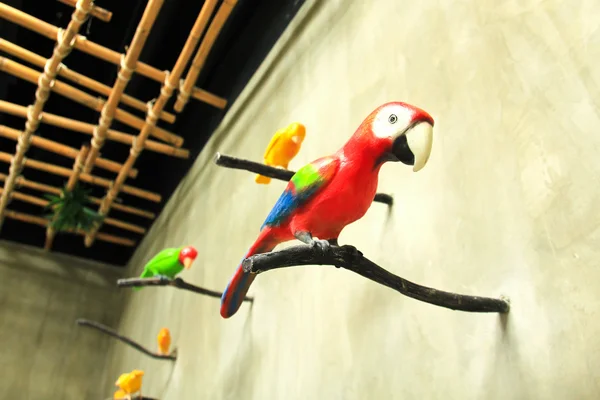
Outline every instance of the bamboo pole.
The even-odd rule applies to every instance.
[[[205,63],[206,59],[212,48],[226,21],[238,0],[224,0],[211,23],[201,44],[197,51],[191,66],[184,81],[180,82],[179,93],[173,109],[178,113],[182,112],[190,97],[192,90]]]
[[[165,0],[149,0],[126,54],[121,59],[119,71],[111,92],[101,112],[100,118],[91,140],[91,150],[85,162],[84,173],[91,173],[97,159],[106,139],[106,134],[113,120],[118,103],[137,66],[138,59],[145,43],[163,4]],[[147,103],[149,108],[151,103]]]
[[[58,31],[57,27],[0,2],[0,17],[44,36],[52,40],[57,38]],[[95,43],[88,40],[85,36],[77,35],[74,47],[83,52],[116,65],[120,65],[121,54],[117,52]],[[160,83],[164,82],[166,73],[139,61],[135,72],[141,75]],[[209,93],[198,88],[194,88],[192,92],[192,97],[205,102],[219,108],[220,104],[226,103],[226,100],[222,98]],[[207,99],[218,100],[211,102]]]
[[[157,122],[157,117],[170,99],[196,45],[202,32],[206,26],[207,21],[214,6],[214,2],[209,0],[204,3],[200,12],[176,62],[171,72],[167,74],[157,99],[148,111],[144,126],[135,140],[133,141],[129,155],[125,163],[123,168],[108,191],[99,208],[100,215],[107,215],[115,199],[124,185],[127,175],[127,170],[133,167],[138,157],[143,150],[147,139],[150,133]],[[98,224],[86,235],[85,242],[86,247],[90,247],[93,243],[96,235],[102,224]]]
[[[40,170],[52,174],[69,178],[71,174],[70,169],[52,164],[30,159],[24,161],[24,167]],[[141,198],[158,203],[161,201],[161,196],[158,194],[130,186],[123,186],[123,192]],[[114,183],[110,180],[84,173],[80,175],[80,180],[99,186],[106,188],[110,188]],[[0,161],[10,163],[13,156],[11,154],[4,152],[0,152]]]
[[[75,160],[79,152],[74,148],[65,145],[39,136],[32,136],[31,145]],[[121,169],[122,165],[113,161],[101,158],[96,159],[96,165],[99,167],[109,171],[118,173]],[[0,124],[0,137],[5,137],[5,138],[17,141],[20,135],[20,131]],[[128,177],[136,178],[138,174],[138,170],[132,170]]]
[[[89,151],[89,147],[83,145],[80,150],[76,155],[71,176],[70,176],[65,189],[69,192],[73,191],[77,182],[82,171],[84,161]],[[48,224],[46,231],[46,238],[44,248],[45,251],[50,251],[56,233],[55,229],[51,227],[51,224]],[[54,215],[53,220],[53,223],[56,219],[58,215]],[[44,205],[46,206],[49,202]]]
[[[96,5],[93,5],[91,10],[90,15],[104,22],[110,22],[113,13],[109,11]],[[75,7],[77,0],[57,0],[60,2],[71,7]]]
[[[57,32],[57,42],[54,48],[51,58],[47,60],[42,73],[37,76],[33,83],[37,84],[34,103],[29,108],[24,131],[19,136],[14,156],[11,159],[8,178],[5,182],[4,189],[0,198],[0,230],[4,219],[4,211],[6,208],[11,191],[13,190],[16,178],[19,176],[24,163],[25,155],[31,143],[32,137],[39,125],[40,116],[44,106],[49,97],[51,90],[55,83],[55,79],[63,59],[70,53],[75,40],[75,36],[82,25],[86,20],[92,4],[94,0],[78,0],[76,6],[66,30],[61,30]]]
[[[55,80],[51,90],[55,92],[87,107],[101,112],[105,102],[102,98],[95,97],[66,83]],[[35,84],[42,73],[4,57],[0,57],[0,70]],[[115,119],[116,119],[136,129],[140,129],[144,125],[143,121],[132,114],[118,108],[115,113]],[[164,141],[179,147],[183,144],[183,138],[172,133],[164,129],[157,127],[153,132],[154,136]]]
[[[6,210],[4,215],[8,218],[44,227],[47,227],[49,221],[43,217],[35,216],[23,213],[10,210]],[[135,246],[136,242],[130,239],[104,233],[98,233],[97,237],[99,240],[115,244],[131,247]],[[82,231],[78,231],[76,232],[69,232],[84,236],[86,233]]]
[[[41,114],[41,122],[44,123],[88,135],[92,135],[95,127],[95,125],[45,112]],[[189,150],[185,149],[176,148],[169,145],[154,141],[148,140],[146,143],[146,149],[159,153],[185,159],[189,158]],[[27,108],[23,106],[12,103],[6,101],[0,100],[0,111],[9,114],[25,118],[27,117]],[[135,136],[130,134],[114,130],[108,130],[107,135],[107,139],[128,145],[132,145]]]
[[[108,86],[70,69],[62,63],[57,75],[67,79],[104,96],[109,96],[112,89]],[[43,57],[22,47],[0,38],[0,50],[19,58],[24,61],[38,67],[43,67],[47,60]],[[122,103],[144,112],[147,110],[147,103],[123,93],[120,100]],[[159,118],[169,123],[173,123],[176,119],[176,115],[163,111]]]
[[[25,179],[21,174],[16,181],[16,187],[22,187],[27,188],[41,192],[59,195],[61,194],[61,189],[57,187]],[[112,206],[113,209],[134,215],[140,216],[152,220],[157,216],[154,213],[133,207],[117,203]],[[97,205],[101,205],[102,199],[91,196],[89,198],[91,202]],[[7,174],[0,173],[0,181],[5,181],[7,177]]]

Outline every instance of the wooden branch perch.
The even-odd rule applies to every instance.
[[[113,13],[109,11],[96,5],[93,5],[91,10],[90,15],[104,22],[110,22]],[[57,0],[60,2],[69,6],[74,7],[76,6],[77,0]]]
[[[65,145],[39,136],[31,136],[31,145],[72,159],[76,158],[79,152],[77,149]],[[120,164],[113,161],[102,158],[95,160],[97,166],[108,171],[119,173],[123,166]],[[21,132],[15,129],[0,124],[0,137],[4,137],[11,140],[18,141]],[[137,177],[138,171],[132,169],[129,173],[129,177],[133,178]]]
[[[103,215],[107,215],[115,199],[118,195],[126,179],[128,169],[133,167],[137,159],[143,150],[147,139],[156,126],[157,121],[157,117],[163,110],[173,93],[197,43],[206,25],[206,21],[210,15],[209,10],[215,5],[210,1],[206,1],[202,7],[200,12],[176,62],[171,72],[167,74],[164,82],[160,90],[160,94],[148,112],[144,125],[136,139],[134,140],[124,167],[116,178],[113,186],[108,190],[103,202],[99,208],[99,214]],[[96,225],[86,237],[85,241],[85,245],[89,247],[93,244],[96,232],[100,229],[101,223]],[[148,3],[147,8],[151,7],[153,3]]]
[[[103,99],[92,96],[85,92],[58,80],[54,80],[54,84],[51,88],[52,91],[60,95],[94,110],[101,112],[105,103]],[[27,81],[36,83],[41,73],[9,59],[0,56],[0,70]],[[120,109],[116,109],[114,118],[121,122],[136,129],[141,129],[144,123],[141,119],[130,113]],[[154,136],[166,142],[171,143],[179,148],[183,142],[183,138],[172,133],[164,129],[157,127],[153,132]],[[2,8],[2,3],[0,3],[0,12]]]
[[[238,0],[224,0],[212,21],[200,46],[195,56],[184,82],[180,86],[178,97],[174,106],[174,110],[179,113],[182,112],[189,99],[193,88],[203,67],[207,57],[226,21]],[[209,4],[210,9],[207,13],[209,18],[217,2],[206,1],[205,5]]]
[[[110,95],[112,88],[75,71],[72,70],[62,63],[58,71],[58,75],[78,84],[95,92],[108,97]],[[42,69],[47,60],[39,55],[5,40],[0,38],[0,50],[19,58]],[[147,103],[123,93],[120,100],[122,103],[144,112],[147,110]],[[165,111],[160,115],[160,119],[170,123],[175,121],[175,115]]]
[[[272,178],[288,182],[295,173],[295,171],[272,167],[267,165],[218,153],[216,153],[214,162],[219,166],[234,169],[239,169],[248,171]],[[373,201],[383,203],[389,206],[393,206],[393,197],[390,195],[382,193],[377,193]]]
[[[10,210],[6,210],[6,217],[12,219],[44,227],[44,228],[48,226],[49,222],[48,220],[42,217],[30,215],[25,213],[18,212]],[[136,242],[130,239],[104,233],[100,233],[96,236],[99,240],[115,244],[131,247],[135,246]],[[80,235],[85,236],[85,232],[81,231],[75,232],[68,232]]]
[[[0,17],[44,36],[52,40],[56,40],[58,36],[59,28],[3,3],[0,3]],[[90,41],[81,35],[77,35],[74,45],[75,48],[83,52],[116,65],[120,64],[122,54]],[[160,83],[164,82],[166,73],[142,62],[137,62],[136,73]],[[192,93],[192,97],[205,102],[219,108],[224,108],[227,100],[209,93],[194,86]]]
[[[102,110],[100,118],[91,140],[91,150],[85,163],[84,172],[91,173],[95,164],[96,157],[97,158],[106,138],[106,134],[111,124],[121,97],[136,68],[140,54],[163,4],[164,0],[149,0],[129,47],[124,57],[122,58],[119,71],[109,97]],[[156,115],[162,114],[162,109]],[[183,141],[178,145],[181,146]],[[148,108],[151,106],[149,102]]]
[[[89,135],[93,135],[95,125],[45,112],[42,113],[40,122],[66,129],[71,131],[78,132]],[[178,148],[152,140],[146,140],[146,149],[154,152],[185,159],[189,158],[189,150]],[[12,103],[6,101],[0,100],[0,112],[6,113],[24,118],[27,118],[27,108],[23,106]],[[107,132],[107,139],[131,146],[135,137],[136,136],[123,132],[110,129]]]
[[[0,198],[0,230],[4,219],[4,211],[6,208],[10,194],[14,187],[15,181],[22,170],[26,152],[28,151],[33,135],[39,126],[40,116],[45,104],[49,97],[51,88],[54,84],[57,73],[63,60],[70,52],[74,43],[75,37],[82,24],[86,21],[88,12],[90,11],[92,0],[78,0],[77,6],[66,29],[57,32],[57,41],[51,58],[47,60],[43,72],[37,76],[33,83],[37,84],[37,89],[35,93],[35,101],[30,107],[28,113],[24,131],[20,133],[14,157],[11,158],[11,165],[9,171],[9,175],[5,183],[3,192]]]
[[[147,355],[155,359],[158,359],[175,361],[177,357],[177,353],[178,352],[174,351],[167,355],[163,355],[152,351],[146,348],[140,344],[129,338],[125,336],[119,334],[114,330],[104,325],[97,322],[84,319],[77,319],[76,321],[77,325],[82,326],[93,328],[102,332],[103,333],[115,338],[126,344]]]
[[[61,189],[53,186],[28,180],[21,175],[17,179],[15,183],[16,187],[24,187],[46,193],[57,195],[61,195]],[[131,214],[136,215],[150,219],[154,219],[156,216],[154,213],[133,207],[116,203],[112,205],[114,209]],[[96,197],[90,196],[89,198],[92,203],[99,205],[102,200]],[[28,196],[32,199],[37,199],[38,203],[30,201],[30,203],[44,206],[48,203],[39,204],[39,201],[46,201],[33,196]],[[0,181],[5,181],[7,177],[7,174],[0,173]],[[13,192],[15,198],[17,199],[16,192]]]
[[[287,248],[283,250],[254,255],[242,261],[244,271],[256,274],[279,268],[307,265],[332,265],[339,268],[345,268],[373,281],[397,291],[404,295],[427,303],[454,310],[470,312],[485,312],[508,313],[510,306],[508,300],[457,294],[438,290],[419,285],[392,274],[366,258],[354,246],[337,246],[331,245],[328,250],[323,251],[317,247],[306,245],[300,245]]]
[[[161,276],[148,278],[133,278],[119,279],[116,284],[120,287],[131,287],[154,286],[170,286],[186,290],[216,298],[221,298],[222,294],[223,293],[214,291],[193,285],[186,282],[180,278],[171,279]],[[244,301],[252,302],[254,298],[245,296]]]
[[[80,150],[75,159],[71,176],[70,176],[66,186],[66,190],[70,192],[73,191],[78,181],[83,168],[83,163],[89,151],[89,147],[83,145]],[[46,231],[46,238],[44,248],[45,251],[49,251],[51,249],[54,238],[56,234],[55,229],[49,224]],[[52,222],[56,221],[58,216],[54,215]]]
[[[52,164],[30,159],[28,159],[23,162],[25,167],[36,169],[56,175],[66,177],[70,177],[71,173],[70,169]],[[131,195],[151,201],[159,203],[162,200],[160,194],[155,193],[129,186],[124,185],[122,191]],[[82,181],[107,188],[111,187],[113,181],[87,174],[81,174],[80,179]],[[4,152],[0,152],[0,161],[10,163],[13,156],[11,154]]]

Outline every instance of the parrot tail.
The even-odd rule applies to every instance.
[[[260,175],[256,175],[255,182],[259,184],[269,184],[271,180],[271,178],[264,176]]]
[[[148,278],[153,276],[153,273],[147,269],[145,268],[140,276],[140,278]],[[142,286],[136,286],[138,287],[133,287],[134,292],[135,291],[138,291],[142,289],[144,287]]]
[[[248,291],[250,286],[257,275],[255,274],[244,272],[241,262],[240,263],[225,290],[221,298],[221,304],[220,313],[223,318],[228,318],[234,315],[241,305]],[[270,238],[269,228],[265,228],[252,246],[248,251],[242,260],[256,254],[268,252],[272,250],[279,243]]]

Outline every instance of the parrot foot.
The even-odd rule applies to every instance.
[[[295,235],[296,238],[304,243],[309,245],[313,248],[319,248],[323,254],[327,254],[331,248],[331,244],[329,241],[325,240],[318,239],[314,239],[310,232],[296,232]]]

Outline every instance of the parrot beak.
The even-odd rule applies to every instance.
[[[186,270],[191,268],[192,262],[193,264],[193,259],[189,258],[184,258],[183,263]]]
[[[392,148],[392,153],[395,159],[407,165],[412,165],[414,173],[420,170],[426,165],[431,152],[433,137],[433,128],[432,124],[425,120],[419,120],[411,125],[394,140]]]

